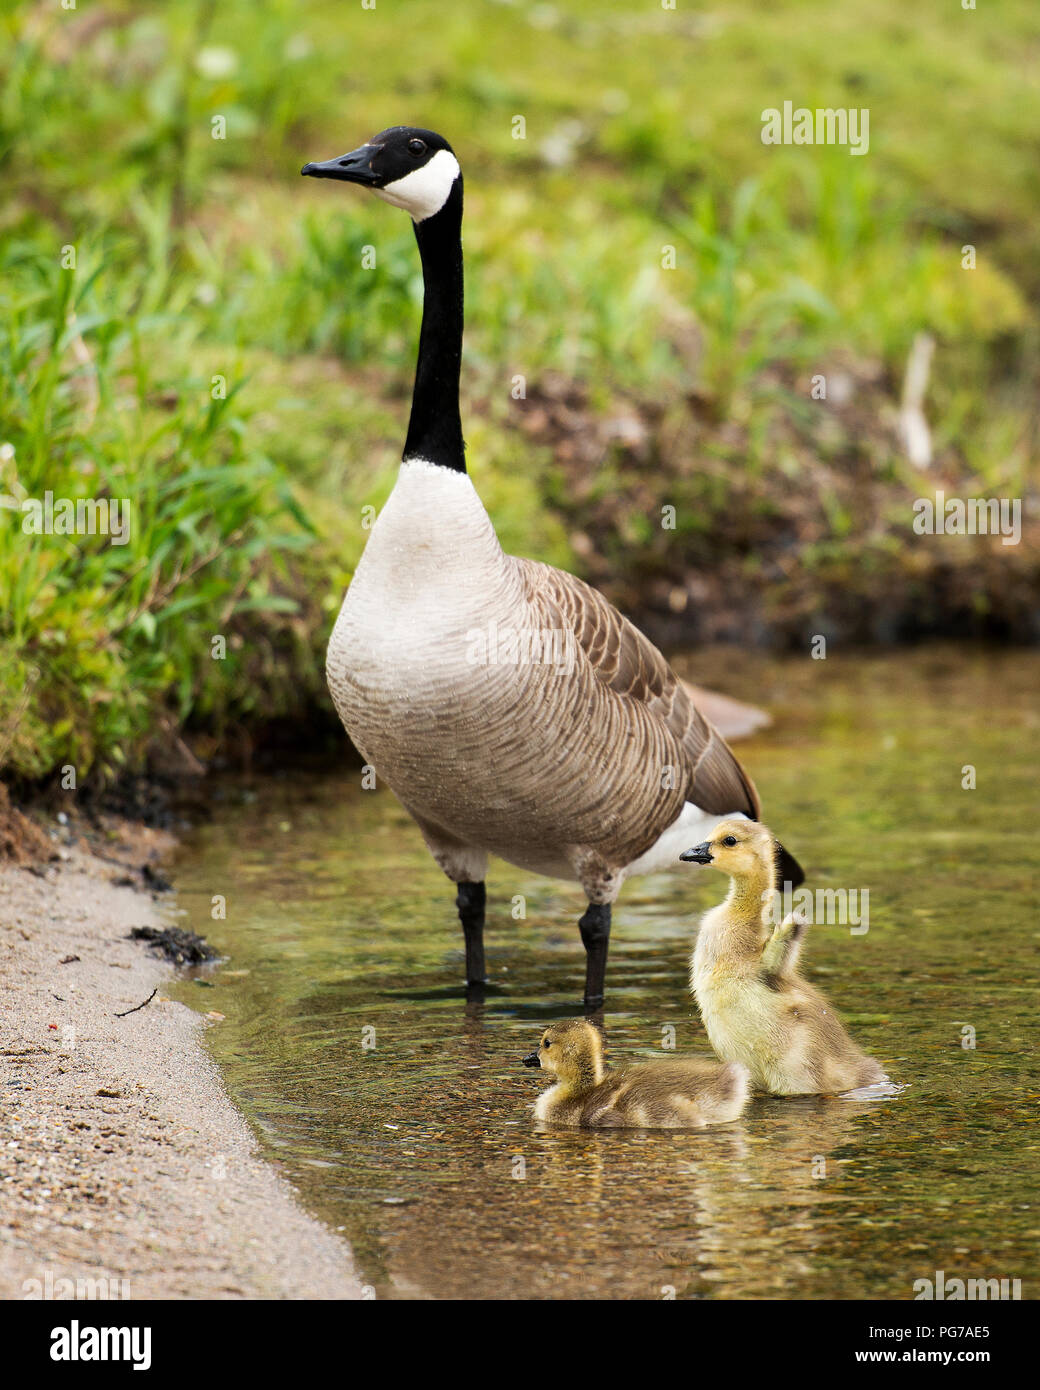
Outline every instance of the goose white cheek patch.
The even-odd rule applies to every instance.
[[[446,150],[438,150],[426,164],[381,188],[371,190],[385,201],[408,212],[416,222],[420,222],[440,211],[447,200],[453,185],[460,172],[460,167],[453,154]]]

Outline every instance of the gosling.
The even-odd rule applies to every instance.
[[[779,849],[765,825],[741,819],[720,822],[710,839],[679,855],[683,861],[710,865],[731,877],[731,887],[726,900],[703,916],[691,963],[691,987],[713,1048],[722,1061],[743,1063],[750,1071],[754,1087],[776,1095],[836,1094],[888,1081],[880,1065],[857,1049],[823,995],[800,975],[797,968],[808,924],[805,918],[794,912],[774,927],[769,923]]]
[[[627,1127],[693,1129],[737,1119],[746,1104],[750,1083],[748,1069],[737,1061],[722,1066],[713,1061],[693,1059],[671,1060],[612,1069],[605,1067],[601,1032],[583,1018],[551,1025],[543,1034],[538,1050],[521,1059],[524,1066],[542,1068],[556,1078],[556,1083],[540,1095],[535,1105],[535,1118],[550,1123],[588,1128]]]

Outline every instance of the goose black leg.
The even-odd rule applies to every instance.
[[[467,986],[486,984],[486,976],[483,939],[486,895],[485,883],[459,882],[456,903],[464,935]]]
[[[586,965],[585,1005],[587,1009],[599,1007],[603,1002],[611,920],[611,904],[590,904],[578,923],[587,958]]]

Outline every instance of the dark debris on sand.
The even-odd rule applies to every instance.
[[[172,927],[161,929],[146,926],[132,928],[129,938],[147,942],[153,950],[179,965],[191,965],[219,959],[221,954],[200,936],[180,928]]]

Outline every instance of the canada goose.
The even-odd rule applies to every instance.
[[[759,815],[754,784],[656,648],[603,598],[579,579],[544,564],[506,555],[467,473],[458,403],[463,324],[462,174],[448,141],[428,130],[394,126],[342,158],[305,165],[302,174],[360,184],[412,216],[423,269],[424,305],[409,425],[397,483],[374,524],[329,641],[326,675],[336,708],[357,748],[415,819],[435,860],[457,887],[469,984],[484,982],[485,871],[489,852],[530,871],[580,882],[589,904],[578,924],[587,955],[585,998],[590,1007],[602,1001],[612,906],[626,875],[670,867],[682,846],[709,831],[722,815]],[[802,871],[788,856],[783,876],[797,886]]]
[[[715,826],[711,838],[680,855],[682,861],[710,865],[731,876],[730,891],[725,901],[702,917],[691,965],[691,985],[713,1049],[721,1059],[746,1064],[755,1085],[775,1095],[835,1094],[888,1081],[880,1065],[856,1048],[823,995],[800,976],[797,968],[808,922],[795,912],[771,928],[768,919],[775,881],[775,860],[780,848],[764,825],[734,818]]]
[[[609,1127],[696,1128],[737,1119],[747,1101],[750,1080],[747,1068],[736,1061],[722,1065],[706,1059],[677,1059],[610,1069],[604,1065],[602,1036],[597,1028],[583,1018],[548,1026],[536,1051],[521,1059],[524,1066],[544,1069],[557,1079],[555,1084],[540,1095],[535,1105],[535,1118],[547,1122],[591,1128]]]

